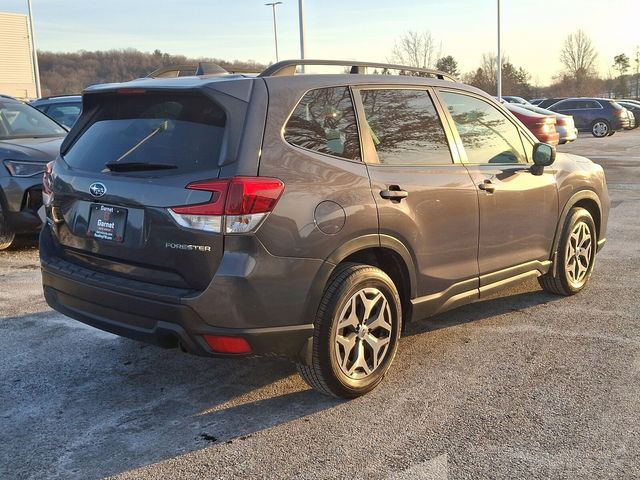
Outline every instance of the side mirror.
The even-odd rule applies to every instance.
[[[556,155],[556,151],[555,147],[547,144],[541,143],[535,143],[533,150],[533,161],[535,165],[540,168],[544,167],[549,166],[554,162]]]

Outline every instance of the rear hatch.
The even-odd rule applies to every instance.
[[[52,199],[50,213],[53,233],[59,244],[59,255],[65,260],[92,270],[149,283],[199,291],[207,287],[223,255],[223,234],[179,227],[168,208],[205,203],[212,199],[212,192],[184,188],[190,183],[219,178],[222,165],[232,162],[238,145],[246,110],[246,102],[208,89],[151,89],[123,88],[85,94],[82,116],[63,145],[51,177]]]

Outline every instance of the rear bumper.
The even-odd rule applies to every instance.
[[[209,289],[194,298],[193,291],[148,284],[82,267],[61,258],[49,228],[44,228],[40,238],[40,255],[44,295],[47,302],[53,309],[84,323],[121,336],[167,348],[179,347],[191,353],[204,356],[224,357],[241,356],[236,354],[226,354],[213,351],[204,340],[203,335],[218,335],[244,338],[251,347],[251,353],[246,355],[273,355],[304,360],[308,359],[308,347],[313,334],[313,324],[305,323],[290,325],[301,316],[285,316],[282,323],[275,323],[267,312],[287,307],[274,298],[271,305],[265,301],[257,304],[250,292],[244,289],[244,304],[237,305],[232,309],[229,302],[235,300],[241,302],[240,292],[230,291],[238,285],[222,282],[228,290],[206,294]],[[295,302],[289,301],[289,308],[293,310]],[[209,301],[202,303],[202,296],[208,297]]]
[[[559,135],[559,144],[565,144],[577,140],[578,131],[576,128],[570,129],[565,126],[556,126],[556,130]]]
[[[44,296],[48,304],[54,309],[70,317],[89,325],[114,334],[167,348],[179,347],[190,353],[203,356],[224,357],[240,356],[233,354],[225,354],[214,352],[204,340],[203,335],[219,335],[245,338],[253,350],[250,355],[270,355],[283,356],[294,359],[305,359],[308,340],[313,336],[313,325],[300,325],[268,328],[240,329],[213,327],[203,322],[193,310],[187,306],[141,298],[87,284],[65,276],[43,265],[42,272]]]

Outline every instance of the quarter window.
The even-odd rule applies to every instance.
[[[379,163],[395,165],[415,165],[450,164],[452,160],[447,140],[440,120],[429,93],[424,90],[402,89],[375,89],[373,90],[362,90],[361,94],[368,125],[378,157]]]
[[[441,96],[446,103],[462,141],[467,157],[468,163],[476,164],[495,163],[527,163],[520,134],[517,127],[499,110],[485,101],[466,95],[447,92],[441,92]]]
[[[361,158],[355,113],[349,89],[345,87],[314,89],[305,95],[295,109],[285,127],[284,136],[286,141],[297,146],[322,153],[357,161]]]

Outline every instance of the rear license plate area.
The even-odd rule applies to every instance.
[[[89,223],[87,231],[87,236],[94,239],[117,242],[123,242],[127,218],[127,209],[118,207],[101,204],[92,204],[90,207]]]

